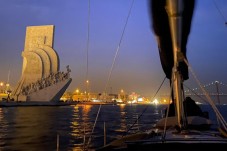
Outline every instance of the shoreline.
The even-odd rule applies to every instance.
[[[18,107],[35,106],[62,106],[79,105],[118,105],[115,103],[110,103],[98,102],[100,103],[92,102],[74,102],[70,101],[70,102],[52,101],[47,102],[45,101],[36,101],[32,102],[34,101],[28,102],[29,101],[24,102],[18,101],[0,101],[0,107]]]
[[[0,107],[13,107],[28,106],[63,106],[70,105],[74,105],[78,104],[74,102],[57,102],[51,101],[47,102],[41,101],[28,102],[14,101],[8,101],[10,102],[5,101],[1,101],[0,103]]]

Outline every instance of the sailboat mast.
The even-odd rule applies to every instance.
[[[167,0],[167,12],[169,17],[170,27],[172,40],[174,59],[174,65],[172,75],[173,92],[174,96],[174,102],[176,106],[176,107],[178,126],[182,129],[186,128],[187,121],[184,112],[183,101],[184,99],[183,94],[183,90],[182,85],[183,79],[181,74],[179,70],[179,63],[183,61],[184,59],[183,53],[181,51],[182,30],[182,22],[183,4],[184,1],[182,0]]]

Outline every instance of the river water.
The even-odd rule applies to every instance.
[[[101,147],[104,143],[104,124],[106,131],[106,143],[107,143],[128,133],[133,133],[139,130],[145,131],[150,128],[163,116],[165,105],[120,105],[84,105],[43,107],[6,107],[0,108],[0,151],[56,151],[56,150],[63,151],[76,151],[83,150],[84,144],[89,144],[90,148],[96,148]],[[207,105],[201,105],[202,109],[210,112],[210,119],[215,122],[214,114]],[[219,107],[226,120],[227,116],[227,105],[221,105]],[[134,123],[134,127],[129,131],[128,130]],[[99,114],[97,119],[98,112]]]

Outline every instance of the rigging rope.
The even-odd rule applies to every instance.
[[[217,2],[216,4],[215,0],[213,0],[213,2],[216,8],[222,17],[225,23],[226,26],[227,24],[227,22],[225,17],[221,11],[218,7]]]
[[[126,133],[122,135],[122,137],[126,135],[137,122],[146,111],[149,106],[146,106],[146,107],[140,115],[135,121],[129,128],[126,132]],[[152,98],[151,100],[153,100],[156,96],[164,83],[164,82],[166,79],[166,77],[165,77],[162,82],[155,94]]]
[[[227,130],[227,124],[225,120],[215,105],[211,98],[202,85],[199,81],[191,67],[190,67],[188,62],[184,57],[184,61],[187,65],[193,76],[193,77],[205,95],[207,99],[208,100],[206,100],[201,97],[203,100],[209,103],[216,114],[217,118],[217,121],[220,126],[220,122],[221,123],[223,127],[222,128],[226,131],[224,131],[221,129],[219,130],[224,132],[221,133],[226,134]],[[162,137],[163,142],[165,140],[166,132],[166,127],[168,114],[169,110],[169,106],[168,105],[166,117],[165,118],[164,129]],[[196,94],[196,93],[186,86],[189,89],[194,93]],[[172,89],[172,85],[171,83],[171,87]]]
[[[87,35],[87,39],[86,54],[86,81],[85,79],[86,83],[88,79],[88,68],[89,60],[88,53],[89,49],[90,37],[90,0],[88,0],[88,24],[87,31],[88,29]]]
[[[184,83],[184,87],[186,87],[188,89],[194,94],[198,97],[205,102],[207,102],[204,98],[199,95],[193,90],[186,85]]]
[[[97,115],[96,116],[95,122],[93,126],[92,131],[89,138],[87,145],[87,149],[88,148],[91,141],[91,138],[94,131],[94,129],[96,125],[98,118],[101,108],[101,104],[100,104]]]
[[[123,32],[121,36],[119,44],[117,48],[117,50],[114,58],[113,63],[111,67],[111,68],[108,79],[105,89],[105,91],[104,91],[105,93],[108,86],[109,81],[111,76],[114,64],[119,50],[123,37],[126,27],[126,26],[128,22],[129,17],[131,13],[132,8],[134,1],[135,0],[133,0],[131,4],[131,5],[127,18],[123,31]],[[88,148],[91,141],[91,138],[94,131],[94,129],[96,125],[98,118],[101,108],[102,105],[100,104],[97,115],[96,116],[95,123],[94,123],[92,131],[87,144],[87,148]],[[89,28],[90,24],[88,21],[88,36],[87,51],[87,73],[86,77],[88,74],[88,54],[89,38]],[[89,19],[90,17],[90,0],[89,1]]]
[[[171,87],[170,85],[171,88],[169,97],[169,101],[168,106],[166,112],[164,124],[164,128],[162,137],[162,141],[164,141],[166,136],[166,132],[167,128],[166,130],[167,126],[167,122],[168,118],[167,118],[169,114],[170,106],[170,100],[174,97],[172,96],[173,92],[173,82],[171,82]]]
[[[88,69],[89,59],[88,55],[89,53],[88,54],[89,49],[90,37],[90,0],[88,0],[88,19],[87,34],[87,38],[86,53],[86,80],[85,78],[86,88],[87,100],[88,102],[88,81],[89,83],[88,78]],[[93,132],[95,126],[93,126],[92,132],[89,138],[87,146],[88,147],[91,140],[91,136]],[[84,149],[87,147],[85,146],[84,146],[85,148]],[[96,120],[95,123],[96,125]]]
[[[107,86],[108,87],[111,76],[115,62],[118,55],[118,54],[121,44],[125,31],[127,25],[131,12],[134,2],[134,0],[133,0],[131,4],[131,6],[127,17],[126,22],[124,26],[123,31],[121,35],[121,37],[117,48],[116,51],[113,61],[109,74],[107,82],[105,87],[105,91],[104,92],[108,91],[107,90]]]
[[[189,65],[188,61],[185,59],[184,60],[184,61],[187,65],[193,76],[195,80],[200,87],[203,92],[205,95],[207,99],[208,104],[209,103],[216,114],[218,120],[219,120],[223,127],[226,132],[227,130],[227,124],[225,120],[219,111],[210,97],[206,91],[203,87],[202,85],[196,76],[192,69]]]

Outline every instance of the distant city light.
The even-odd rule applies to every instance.
[[[95,102],[101,102],[101,100],[99,100],[94,99],[94,100],[91,101]]]
[[[120,99],[117,99],[116,102],[120,103],[124,102]]]
[[[143,100],[143,98],[138,98],[138,102],[142,102]]]
[[[156,105],[160,103],[159,102],[156,98],[152,103]]]

